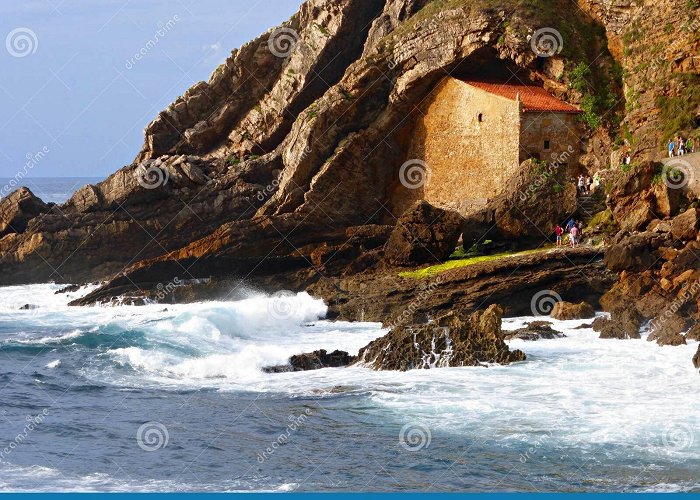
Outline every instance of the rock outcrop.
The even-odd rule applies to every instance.
[[[505,340],[509,340],[518,339],[528,341],[533,341],[543,339],[553,339],[566,337],[566,335],[552,328],[552,323],[545,321],[534,321],[527,324],[525,327],[510,331],[504,331],[503,334]]]
[[[576,304],[564,301],[558,301],[553,307],[550,316],[555,319],[560,320],[588,319],[595,317],[595,310],[591,305],[585,302],[581,302]]]
[[[354,361],[354,357],[343,351],[336,350],[330,353],[325,350],[318,350],[313,352],[290,356],[288,365],[282,365],[263,368],[263,371],[269,373],[278,373],[294,371],[305,371],[314,370],[331,367],[342,367],[347,366]]]
[[[358,362],[378,370],[402,370],[465,366],[476,366],[488,363],[498,363],[505,364],[525,360],[525,354],[518,350],[511,351],[504,342],[501,327],[502,308],[494,304],[485,310],[465,315],[457,311],[450,311],[429,323],[396,326],[386,335],[372,342],[359,351]]]
[[[120,291],[135,291],[179,278],[188,280],[221,277],[265,281],[270,274],[302,287],[321,276],[335,276],[377,265],[378,255],[364,256],[387,242],[384,230],[370,235],[356,228],[394,226],[401,212],[395,209],[413,194],[399,182],[399,171],[414,128],[417,106],[447,73],[483,75],[494,70],[538,81],[559,97],[577,103],[582,97],[569,89],[564,59],[572,63],[596,60],[602,73],[613,64],[600,32],[592,29],[594,21],[562,0],[554,0],[561,8],[531,9],[516,5],[493,6],[490,2],[439,2],[419,0],[309,0],[287,23],[234,51],[208,81],[196,84],[165,110],[147,127],[144,145],[135,162],[96,185],[83,188],[55,214],[48,213],[35,217],[28,231],[0,243],[1,284],[47,281],[74,282],[124,278]],[[532,49],[529,35],[541,26],[558,26],[564,16],[568,29],[564,51],[543,62]],[[568,42],[584,36],[591,44]]]
[[[15,191],[5,198],[0,199],[0,238],[9,234],[21,234],[26,230],[30,221],[40,215],[49,211],[51,208],[38,198],[28,189],[23,187]]]
[[[415,266],[427,263],[438,263],[444,261],[454,251],[461,232],[461,217],[457,213],[437,208],[424,201],[420,201],[399,218],[384,248],[384,257],[390,264],[400,266]]]

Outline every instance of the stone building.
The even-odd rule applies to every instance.
[[[423,198],[435,205],[453,209],[465,215],[483,206],[487,200],[499,194],[504,184],[524,160],[532,158],[548,161],[558,161],[564,168],[575,169],[580,151],[581,132],[576,115],[580,112],[577,108],[551,95],[541,87],[511,82],[507,83],[490,81],[464,80],[448,77],[442,80],[422,104],[411,137],[406,158],[424,160],[430,173],[420,192],[407,195],[414,198]]]

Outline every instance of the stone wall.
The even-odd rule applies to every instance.
[[[520,162],[532,157],[549,162],[557,161],[562,165],[567,164],[570,172],[573,176],[577,171],[578,165],[578,159],[581,153],[581,141],[582,133],[575,114],[569,113],[542,113],[533,112],[521,114],[520,148]],[[545,141],[549,141],[548,148],[545,147]]]
[[[426,163],[430,173],[421,191],[423,198],[434,205],[455,210],[465,215],[483,207],[487,199],[497,196],[506,181],[519,165],[519,103],[505,98],[493,95],[453,78],[444,78],[421,104],[406,159],[419,159]]]

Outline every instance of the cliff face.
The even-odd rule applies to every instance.
[[[700,2],[675,0],[646,1],[624,0],[579,0],[579,5],[603,24],[606,29],[610,50],[623,68],[625,113],[617,140],[618,144],[627,146],[636,158],[656,159],[663,156],[668,139],[678,135],[699,137],[697,128],[700,123],[700,21]]]
[[[11,233],[0,240],[1,284],[35,281],[83,281],[123,274],[123,286],[152,283],[178,276],[184,279],[224,275],[252,277],[291,272],[300,274],[297,284],[342,272],[345,266],[383,244],[400,214],[392,209],[416,194],[400,176],[421,104],[446,75],[532,79],[562,99],[589,107],[588,119],[597,127],[583,160],[588,166],[602,166],[608,161],[612,136],[624,104],[619,68],[607,49],[608,44],[627,69],[634,63],[621,47],[634,16],[658,30],[644,10],[629,3],[580,0],[581,10],[567,0],[509,2],[504,0],[308,0],[288,22],[236,50],[209,80],[193,86],[147,126],[144,145],[134,162],[98,185],[85,187],[67,203],[31,220],[26,230]],[[650,118],[641,145],[650,144],[661,126]],[[635,114],[628,113],[626,122],[643,129]],[[632,72],[625,79],[626,89],[636,86]],[[599,91],[607,98],[590,101],[592,94]],[[693,46],[683,43],[677,52],[688,51]]]

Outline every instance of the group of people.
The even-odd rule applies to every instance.
[[[582,235],[583,223],[579,220],[574,220],[572,217],[566,224],[563,229],[558,223],[555,228],[556,242],[556,246],[558,247],[563,245],[563,236],[565,232],[568,233],[569,244],[574,248],[578,246]]]
[[[695,153],[695,146],[694,141],[690,138],[685,139],[681,136],[679,136],[675,139],[670,139],[668,146],[668,153],[669,157],[682,156],[687,153]]]
[[[584,176],[583,174],[580,174],[577,181],[577,189],[579,195],[588,195],[592,192],[592,187],[594,184],[594,180],[588,175]]]

